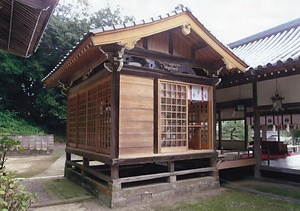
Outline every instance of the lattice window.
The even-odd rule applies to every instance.
[[[104,150],[110,148],[110,133],[111,113],[111,85],[110,81],[107,82],[100,85],[99,84],[98,91],[98,118],[99,124],[98,128],[99,132],[99,140],[97,143],[97,147]]]
[[[87,89],[84,92],[76,94],[75,96],[69,97],[68,102],[68,140],[69,146],[83,148],[99,152],[106,153],[110,153],[110,145],[111,101],[111,80],[105,79],[97,85]]]
[[[159,119],[161,120],[160,125],[160,152],[184,151],[187,150],[187,89],[187,85],[168,82],[160,82],[160,100],[159,104],[160,108],[160,114]]]
[[[68,99],[68,144],[76,144],[77,130],[77,96]]]
[[[87,98],[87,92],[78,95],[78,124],[78,135],[77,140],[78,138],[78,144],[81,145],[85,146],[86,142],[86,124],[87,126],[86,117],[86,116]]]
[[[97,137],[96,130],[97,118],[96,120],[97,114],[97,91],[97,87],[88,91],[87,113],[87,144],[88,148],[95,150],[96,144],[96,139]]]

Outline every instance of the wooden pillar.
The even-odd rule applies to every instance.
[[[119,179],[119,166],[111,166],[111,178],[112,180],[117,179]]]
[[[159,123],[158,114],[159,110],[158,105],[158,100],[161,100],[159,99],[158,98],[158,90],[159,83],[158,85],[158,80],[156,77],[154,80],[154,113],[154,127],[153,147],[154,145],[153,151],[156,155],[158,152],[159,144],[160,144],[158,140],[159,140],[158,128]]]
[[[119,156],[119,105],[120,85],[120,72],[117,72],[118,64],[114,66],[112,74],[112,88],[111,93],[112,91],[111,102],[111,126],[110,124],[111,135],[110,139],[111,143],[111,157],[114,158],[118,158]]]
[[[218,116],[219,116],[218,123],[218,129],[219,133],[218,134],[218,140],[219,138],[218,142],[218,146],[219,150],[222,150],[221,142],[222,138],[222,126],[221,115],[221,111],[217,112],[219,113]]]
[[[245,150],[247,150],[248,146],[249,135],[248,132],[247,117],[247,108],[244,104],[244,133],[245,137],[244,135],[245,141]]]
[[[85,175],[85,169],[89,167],[89,161],[91,161],[87,158],[83,158],[83,168],[81,172],[82,175]]]
[[[280,142],[280,126],[277,127],[277,128],[278,142]]]
[[[267,130],[268,126],[266,125],[262,125],[262,141],[266,141],[267,139]]]
[[[260,178],[261,176],[260,172],[261,160],[261,151],[260,144],[261,146],[260,139],[260,114],[258,106],[258,98],[257,87],[257,83],[256,81],[252,83],[253,93],[253,109],[254,127],[254,155],[256,162],[255,168],[255,172],[254,173],[256,178]]]
[[[174,173],[175,169],[175,162],[173,161],[169,161],[168,164],[168,172],[170,173]],[[176,182],[176,176],[169,176],[168,181],[169,183],[173,183]]]
[[[67,168],[71,168],[70,167],[67,163],[67,161],[71,161],[71,153],[66,152],[66,159],[64,171],[64,177],[67,177]]]
[[[216,82],[214,80],[213,82],[213,97],[212,114],[212,124],[213,122],[212,128],[212,132],[213,132],[212,136],[213,146],[213,150],[216,150],[217,149],[216,132],[216,85],[215,87]]]
[[[111,191],[113,192],[121,190],[121,183],[120,183],[115,180],[119,179],[119,166],[112,166],[110,167],[111,171],[111,180],[113,180],[109,183]]]

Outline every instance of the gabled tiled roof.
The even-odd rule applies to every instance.
[[[300,61],[300,18],[297,19],[270,29],[254,35],[235,42],[229,44],[229,47],[232,48],[233,52],[242,59],[249,65],[251,69],[259,69],[268,67],[272,67],[283,64],[288,63],[292,63]]]
[[[58,75],[62,75],[71,66],[79,60],[81,56],[88,53],[85,52],[90,52],[98,46],[116,43],[123,45],[121,41],[125,41],[127,35],[130,39],[135,37],[129,33],[125,34],[126,36],[121,37],[120,34],[127,31],[137,29],[143,34],[138,36],[135,34],[138,38],[144,37],[161,32],[153,30],[150,32],[145,32],[145,30],[139,30],[150,26],[155,25],[177,17],[186,17],[183,22],[185,23],[173,21],[171,25],[164,28],[161,30],[167,30],[167,27],[177,27],[181,24],[187,24],[187,22],[185,21],[192,22],[188,24],[202,40],[202,42],[206,42],[209,46],[212,42],[214,44],[210,51],[204,47],[202,48],[210,58],[222,60],[226,65],[227,68],[234,70],[244,71],[247,66],[244,61],[240,60],[232,51],[229,47],[223,44],[207,30],[191,12],[187,7],[180,7],[169,13],[151,18],[147,20],[135,21],[128,23],[119,25],[105,26],[90,30],[87,34],[85,34],[58,64],[42,81],[45,85],[49,81],[54,81],[54,74]]]
[[[62,59],[53,69],[48,75],[42,79],[42,83],[43,82],[53,74],[56,70],[60,68],[60,67],[82,43],[92,35],[95,34],[109,31],[113,31],[117,29],[121,29],[133,27],[138,25],[142,25],[166,18],[177,15],[178,14],[186,11],[190,11],[185,7],[183,7],[179,9],[176,9],[173,11],[164,15],[161,15],[157,17],[153,17],[147,20],[143,19],[143,20],[128,22],[130,23],[120,24],[114,24],[110,26],[104,26],[93,29],[90,29],[89,32],[84,34],[72,49],[70,49],[67,53]]]

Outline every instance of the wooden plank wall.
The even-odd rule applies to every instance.
[[[121,75],[120,80],[120,119],[119,126],[120,130],[119,135],[119,157],[131,154],[153,154],[154,147],[153,144],[154,131],[153,127],[154,123],[154,105],[153,101],[154,97],[154,80],[152,79],[133,76],[129,76]]]

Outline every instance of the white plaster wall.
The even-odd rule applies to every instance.
[[[221,112],[221,116],[222,120],[238,119],[243,119],[244,117],[244,111],[235,111],[233,107],[232,109],[223,109]]]
[[[252,84],[247,84],[241,86],[233,87],[222,89],[216,91],[216,99],[217,103],[222,102],[226,102],[235,100],[252,98]]]
[[[286,98],[283,100],[283,104],[300,102],[300,76],[298,75],[294,75],[296,76],[291,76],[277,79],[279,94],[281,96]],[[271,97],[275,95],[276,87],[276,79],[272,79],[274,80],[269,80],[258,82],[258,104],[259,106],[264,105],[272,105],[272,102]]]

